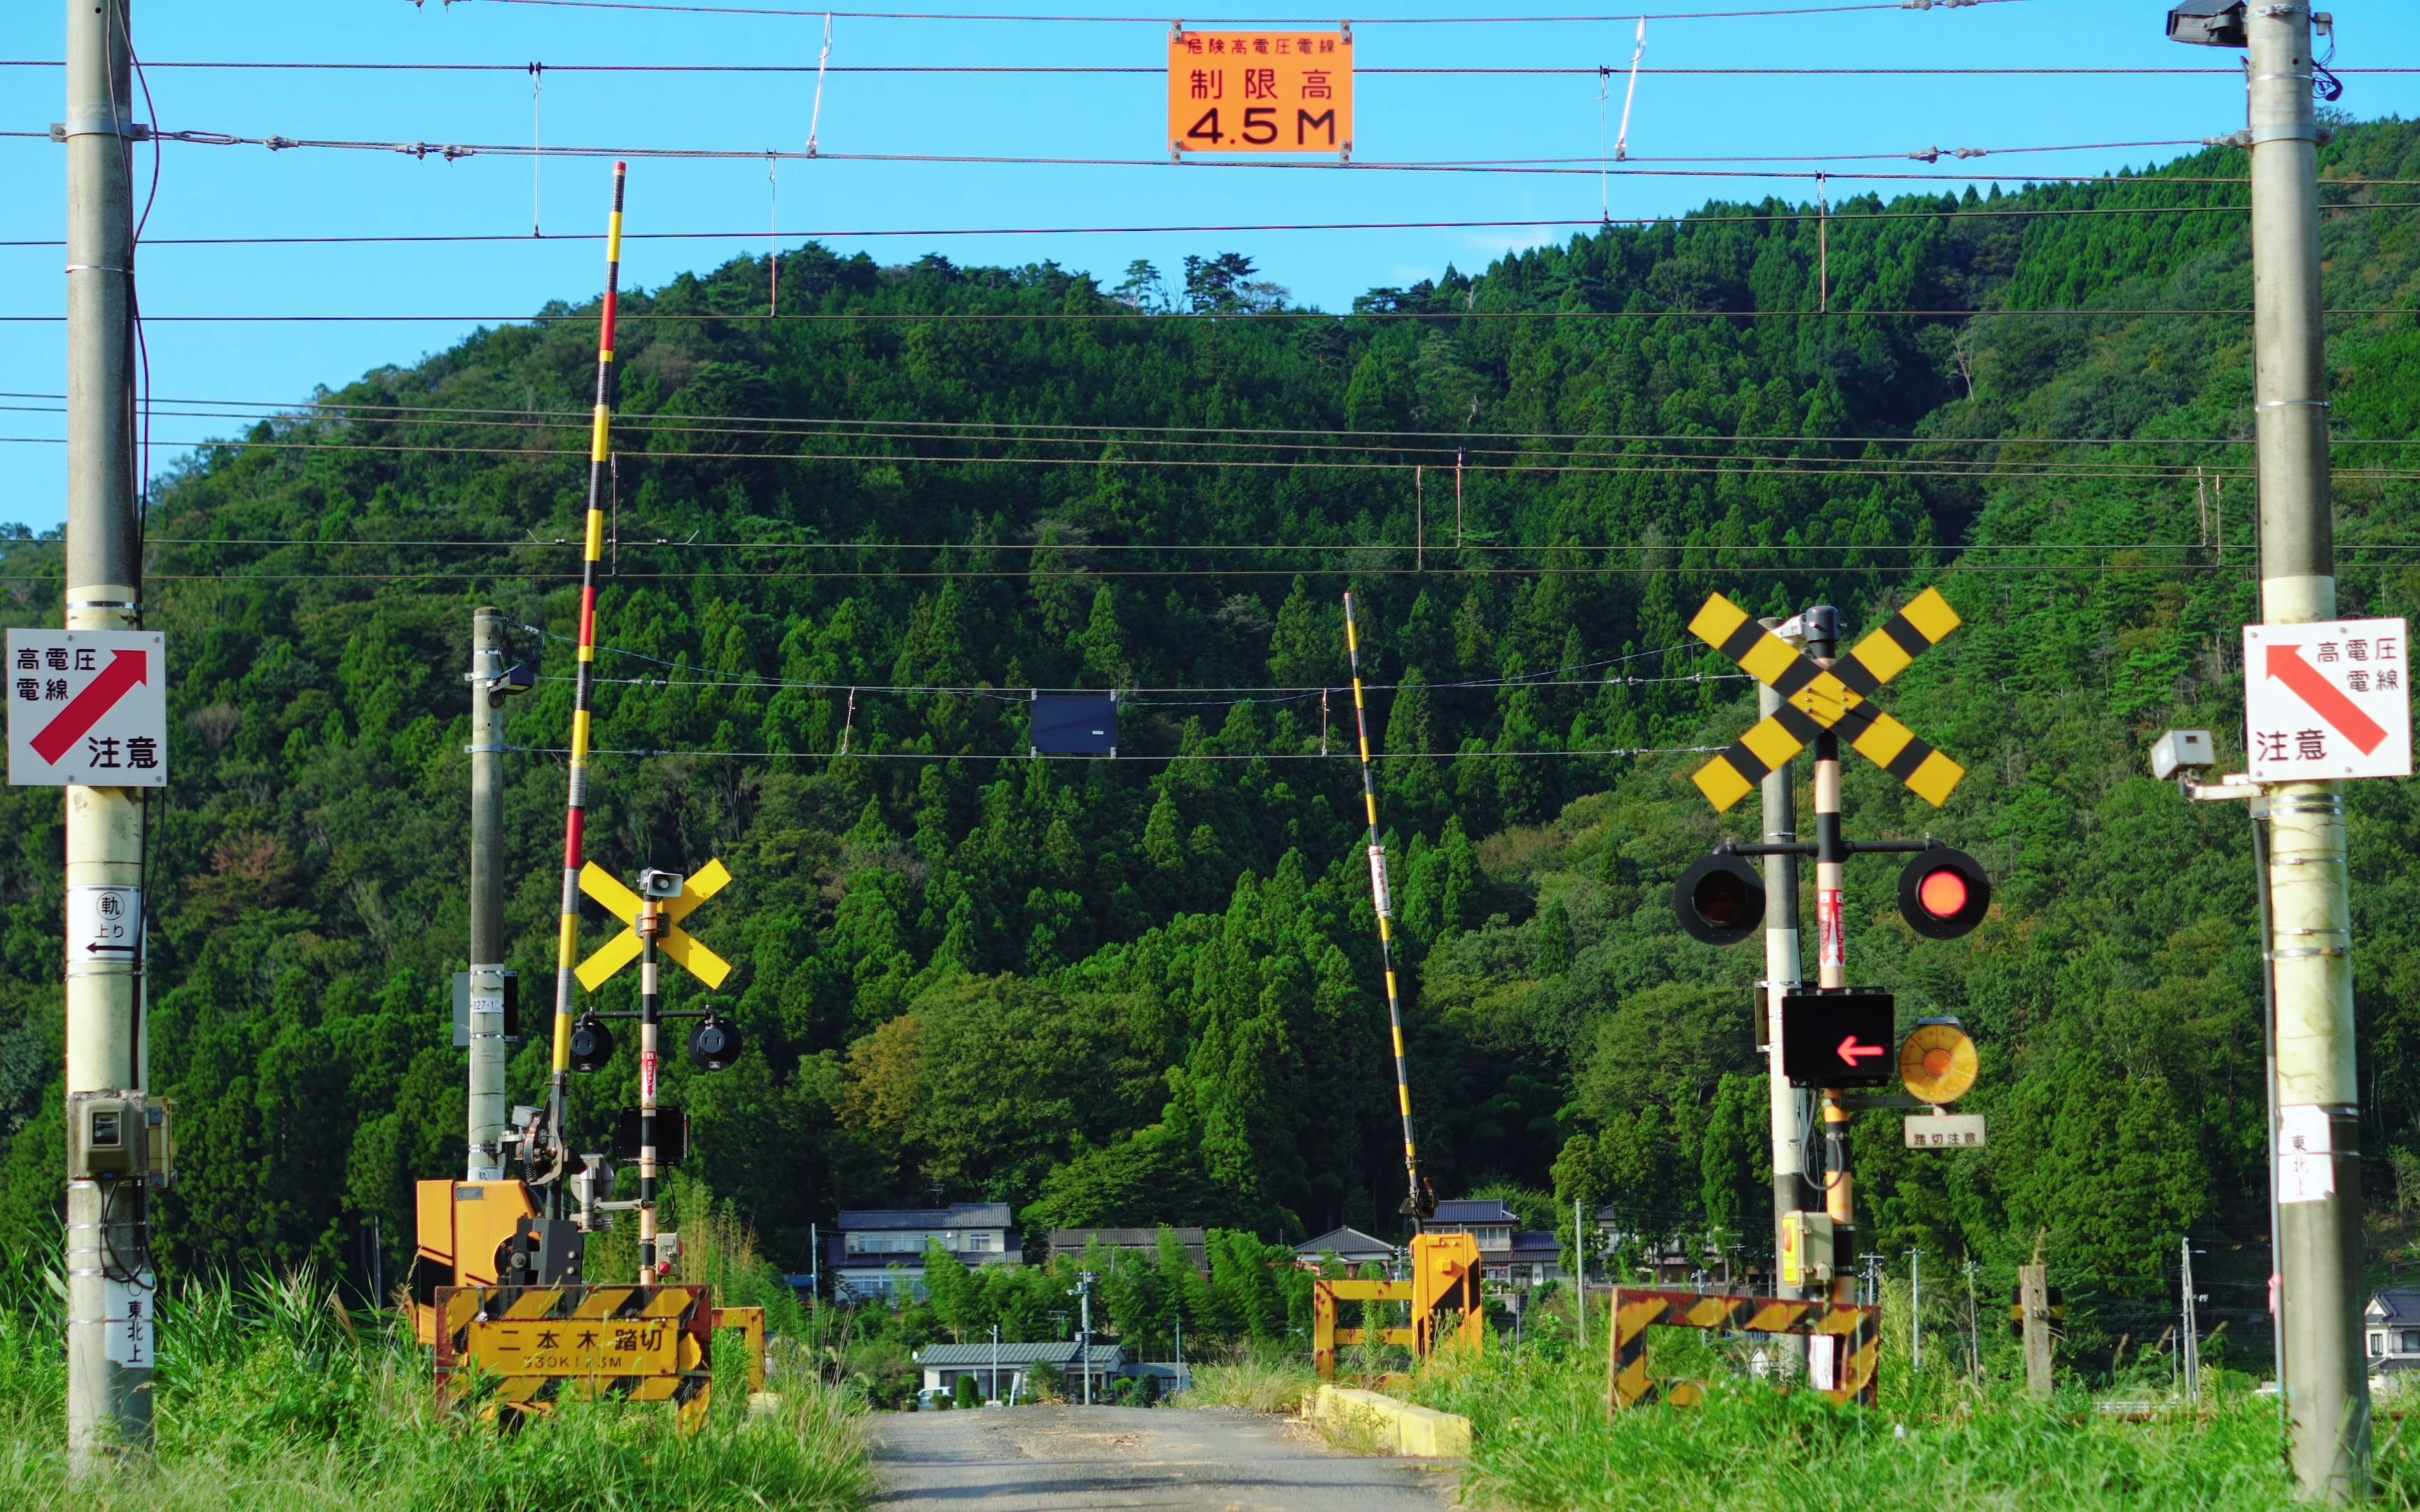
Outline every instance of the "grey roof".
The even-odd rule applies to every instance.
[[[1339,1227],[1293,1246],[1297,1256],[1311,1257],[1333,1252],[1341,1257],[1362,1255],[1391,1257],[1397,1246],[1347,1226]]]
[[[1559,1257],[1561,1236],[1556,1232],[1541,1230],[1518,1230],[1512,1237],[1512,1254],[1551,1259]]]
[[[844,1231],[967,1227],[1007,1228],[1013,1226],[1011,1207],[1005,1203],[955,1203],[944,1209],[869,1210],[842,1210],[838,1215],[837,1228]]]
[[[1499,1199],[1457,1199],[1439,1202],[1431,1221],[1439,1224],[1458,1223],[1470,1224],[1511,1224],[1517,1221],[1509,1208]]]
[[[1160,1229],[1155,1227],[1137,1227],[1052,1229],[1047,1241],[1053,1252],[1063,1249],[1079,1250],[1094,1242],[1109,1248],[1156,1248]],[[1171,1227],[1167,1230],[1181,1244],[1197,1249],[1206,1244],[1206,1229],[1200,1227]]]
[[[1021,1368],[1041,1361],[1066,1368],[1076,1365],[1081,1346],[1075,1340],[1038,1343],[1001,1344],[996,1348],[987,1341],[974,1344],[933,1344],[915,1353],[917,1366],[948,1368],[988,1367],[996,1362],[1003,1368]],[[1094,1344],[1091,1349],[1089,1363],[1093,1371],[1115,1370],[1125,1364],[1122,1346]]]
[[[2388,1288],[2373,1293],[2364,1316],[2371,1321],[2403,1321],[2420,1319],[2420,1288]]]

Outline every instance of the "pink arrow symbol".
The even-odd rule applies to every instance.
[[[2388,732],[2372,719],[2322,673],[2302,659],[2300,646],[2272,644],[2267,647],[2266,675],[2282,682],[2316,713],[2352,742],[2366,755],[2372,753],[2387,739]]]
[[[1854,1068],[1860,1058],[1881,1057],[1886,1053],[1883,1046],[1860,1044],[1853,1034],[1844,1038],[1838,1047],[1836,1052],[1844,1062]]]
[[[110,712],[128,691],[147,680],[147,654],[138,650],[120,650],[114,652],[111,663],[31,741],[32,748],[47,762],[54,766],[99,720]]]

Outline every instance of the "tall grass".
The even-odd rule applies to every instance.
[[[570,1404],[512,1434],[436,1405],[429,1358],[402,1332],[348,1315],[318,1284],[300,1277],[282,1282],[190,1287],[163,1304],[155,1453],[131,1458],[97,1483],[70,1483],[63,1451],[63,1317],[55,1305],[0,1313],[0,1504],[17,1512],[178,1512],[236,1507],[278,1512],[342,1507],[347,1512],[566,1512],[780,1507],[809,1512],[847,1512],[863,1504],[872,1488],[858,1430],[845,1397],[801,1376],[782,1380],[777,1410],[752,1413],[743,1399],[721,1396],[702,1431],[681,1434],[668,1409],[620,1404]]]
[[[1414,1399],[1472,1419],[1475,1453],[1462,1493],[1467,1502],[1533,1511],[1701,1508],[1741,1512],[2222,1512],[2288,1507],[2295,1501],[2274,1398],[2255,1396],[2251,1377],[2209,1368],[2201,1409],[2190,1412],[2131,1381],[2110,1394],[2162,1408],[2150,1421],[2132,1421],[2099,1410],[2088,1386],[2067,1381],[2055,1399],[2038,1403],[2018,1389],[2008,1361],[1986,1360],[1986,1379],[1978,1381],[1963,1358],[1935,1357],[1919,1377],[1905,1371],[1903,1349],[1887,1352],[1879,1408],[1834,1408],[1810,1393],[1782,1394],[1736,1371],[1738,1350],[1677,1334],[1653,1367],[1710,1381],[1713,1396],[1700,1407],[1645,1406],[1609,1416],[1603,1334],[1583,1350],[1559,1330],[1533,1330],[1518,1359],[1496,1338],[1482,1358],[1441,1358],[1414,1381]],[[2420,1473],[2395,1421],[2380,1421],[2379,1505],[2420,1508]]]
[[[1185,1408],[1233,1408],[1264,1412],[1294,1412],[1316,1383],[1306,1356],[1244,1350],[1225,1362],[1195,1365],[1190,1368],[1190,1385],[1185,1393],[1171,1399],[1171,1405]]]

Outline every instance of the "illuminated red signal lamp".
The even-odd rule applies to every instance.
[[[1980,923],[1991,906],[1991,881],[1983,869],[1970,855],[1947,847],[1937,847],[1919,853],[1902,872],[1900,885],[1900,903],[1903,918],[1918,934],[1936,939],[1957,938],[1969,933]]]
[[[1702,942],[1724,947],[1743,941],[1761,926],[1766,902],[1762,878],[1754,867],[1736,854],[1718,852],[1699,859],[1684,872],[1674,888],[1674,909],[1684,931]]]

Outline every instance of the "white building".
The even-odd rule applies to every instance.
[[[893,1300],[904,1290],[918,1298],[923,1294],[924,1260],[928,1248],[936,1245],[968,1266],[1020,1263],[1022,1243],[1006,1203],[957,1203],[943,1209],[904,1210],[844,1210],[827,1245],[826,1262],[836,1301]]]

